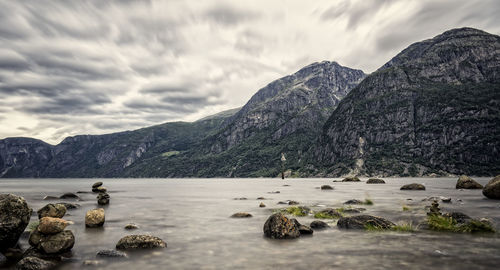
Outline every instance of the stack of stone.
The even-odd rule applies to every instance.
[[[429,216],[440,216],[441,214],[439,206],[439,204],[436,199],[435,201],[434,199],[433,203],[432,203],[428,213],[426,214]]]
[[[69,222],[61,218],[66,214],[66,207],[62,204],[49,204],[38,210],[39,224],[31,233],[29,239],[29,243],[32,247],[35,253],[50,255],[58,255],[70,251],[74,245],[75,239],[72,231],[64,229],[70,224]]]
[[[92,185],[92,192],[97,193],[98,193],[97,200],[98,204],[101,205],[105,205],[109,204],[110,197],[108,193],[107,195],[107,191],[106,187],[102,186],[103,184],[103,182],[97,182]]]

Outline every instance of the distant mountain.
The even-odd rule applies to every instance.
[[[314,151],[320,168],[315,172],[320,175],[362,174],[367,175],[405,175],[450,174],[495,175],[500,173],[500,37],[473,28],[461,28],[448,31],[431,39],[413,44],[404,50],[378,70],[370,75],[342,100],[325,125],[320,142]]]
[[[286,154],[287,162],[287,167],[296,171],[303,165],[304,157],[311,144],[321,133],[322,126],[341,99],[366,76],[362,71],[344,67],[335,62],[324,61],[320,63],[314,63],[301,69],[295,73],[272,82],[257,92],[238,113],[225,119],[221,129],[217,133],[206,138],[194,147],[178,156],[166,158],[159,156],[144,160],[136,165],[126,174],[132,176],[207,177],[221,176],[226,177],[249,177],[274,176],[278,174],[280,166],[279,160],[282,152]]]

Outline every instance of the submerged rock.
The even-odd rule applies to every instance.
[[[491,199],[500,199],[500,175],[497,176],[489,181],[486,185],[483,190],[483,195]]]
[[[342,210],[343,213],[347,213],[351,214],[356,213],[360,213],[366,210],[365,208],[346,208]]]
[[[130,223],[128,224],[124,227],[124,228],[128,230],[139,229],[139,226],[135,225],[137,224]]]
[[[350,205],[357,204],[364,204],[364,202],[356,199],[353,199],[349,200],[343,203],[346,204]]]
[[[358,215],[360,216],[344,217],[340,218],[338,222],[337,221],[337,226],[342,229],[366,229],[367,226],[370,226],[381,229],[389,229],[396,225],[390,221],[383,218],[369,215]]]
[[[43,217],[40,221],[38,227],[38,231],[44,234],[55,234],[63,231],[69,224],[67,221],[59,218],[45,217]]]
[[[240,212],[236,213],[230,216],[233,218],[249,218],[253,216],[249,213],[243,212]]]
[[[19,261],[16,265],[16,269],[19,270],[45,270],[53,268],[55,265],[55,263],[48,261],[35,257],[26,257]]]
[[[300,236],[300,232],[298,227],[294,220],[287,217],[280,213],[277,213],[270,216],[266,221],[263,228],[264,234],[267,237],[274,239],[291,239],[296,238]]]
[[[19,238],[29,223],[30,218],[32,213],[32,209],[28,207],[26,200],[22,197],[11,194],[0,194],[0,252],[16,245]]]
[[[375,178],[372,178],[368,179],[366,183],[369,184],[385,184],[385,181],[382,179]]]
[[[483,186],[470,177],[465,175],[461,175],[457,181],[456,185],[456,189],[482,189],[483,187]]]
[[[61,199],[79,199],[81,198],[77,195],[73,193],[66,193],[62,195],[58,198]]]
[[[65,205],[61,204],[48,204],[43,207],[37,211],[39,219],[40,219],[44,217],[63,218],[66,213],[67,209]]]
[[[325,222],[318,220],[314,220],[316,221],[311,222],[310,227],[313,229],[325,229],[329,227],[329,225]]]
[[[116,245],[116,248],[120,250],[135,249],[140,249],[161,248],[165,248],[167,245],[163,240],[157,237],[148,235],[130,235],[122,238],[119,241]]]
[[[85,218],[85,223],[86,227],[91,227],[89,228],[96,227],[102,227],[105,222],[105,213],[103,208],[97,208],[99,209],[95,209],[87,211]]]
[[[321,190],[333,190],[334,188],[332,186],[328,185],[322,185],[321,188]]]
[[[347,177],[342,180],[342,182],[360,182],[360,179],[358,177],[354,176],[355,177]]]
[[[342,217],[342,214],[338,211],[335,209],[331,208],[328,208],[324,209],[315,213],[314,217],[317,218],[327,218],[334,219]]]
[[[99,193],[97,197],[97,201],[99,205],[105,205],[109,204],[110,197],[109,194],[105,193]]]
[[[108,250],[101,250],[97,252],[96,257],[111,257],[116,258],[120,257],[123,258],[127,258],[128,256],[126,253],[115,250],[110,249]]]
[[[401,190],[424,190],[426,189],[424,185],[416,183],[412,183],[412,184],[403,185],[400,189]]]

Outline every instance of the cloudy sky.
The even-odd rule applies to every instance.
[[[500,0],[453,0],[447,1],[425,0],[296,1],[106,1],[98,0],[52,1],[34,0],[30,1],[0,0],[0,138],[19,136],[35,137],[54,144],[60,142],[64,137],[79,134],[99,134],[138,128],[171,121],[192,121],[220,111],[241,106],[260,88],[273,80],[294,72],[304,66],[316,61],[330,60],[371,73],[411,43],[434,36],[448,29],[465,26],[478,28],[500,35]]]

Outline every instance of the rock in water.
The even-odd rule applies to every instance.
[[[110,197],[109,194],[102,192],[104,193],[99,193],[97,197],[98,204],[101,205],[105,205],[109,204]]]
[[[314,231],[308,226],[300,224],[296,219],[292,219],[295,223],[297,226],[300,233],[300,235],[312,235]]]
[[[56,265],[52,262],[48,261],[35,257],[26,257],[17,263],[16,268],[18,270],[45,270],[53,268]]]
[[[447,213],[443,214],[444,217],[451,218],[457,222],[459,224],[464,224],[468,222],[473,219],[471,217],[461,212],[450,212],[452,213]]]
[[[456,189],[482,189],[483,187],[483,186],[470,177],[465,175],[461,175],[457,181],[456,185]]]
[[[75,239],[73,233],[68,230],[52,235],[46,235],[42,236],[38,249],[48,254],[57,254],[66,252],[71,250],[75,243]]]
[[[39,219],[41,219],[44,217],[63,218],[67,210],[66,206],[62,204],[47,204],[42,208],[37,211]]]
[[[126,258],[129,256],[123,252],[118,251],[109,249],[111,250],[99,250],[101,251],[97,252],[96,257],[112,257],[117,258],[119,257]]]
[[[329,185],[322,185],[321,188],[321,190],[333,190],[334,188]]]
[[[79,208],[81,206],[78,204],[69,203],[63,202],[61,202],[56,204],[59,204],[64,205],[66,208],[66,210],[70,210]]]
[[[45,217],[43,217],[40,221],[38,227],[38,231],[39,231],[44,234],[55,234],[64,231],[64,230],[69,224],[67,221],[59,218]]]
[[[87,211],[85,218],[85,223],[86,227],[102,227],[105,221],[105,213],[103,208],[98,208],[100,209],[95,209]]]
[[[25,229],[29,222],[32,211],[28,206],[24,198],[11,194],[0,194],[0,252],[14,246]]]
[[[103,185],[103,182],[97,182],[92,185],[92,189],[95,189]]]
[[[342,229],[365,229],[367,225],[382,229],[389,229],[396,225],[393,223],[383,218],[374,216],[366,215],[358,215],[360,216],[344,217],[340,218],[337,224],[338,227]]]
[[[375,178],[372,178],[368,179],[366,183],[369,184],[385,184],[385,181],[382,179]]]
[[[130,235],[122,238],[119,241],[116,245],[116,248],[120,250],[137,249],[163,248],[165,248],[167,245],[163,240],[157,237],[152,236],[148,235]]]
[[[259,205],[260,208],[266,207],[266,205],[265,204],[261,202]]]
[[[312,222],[311,221],[310,227],[313,229],[325,229],[329,227],[329,225],[325,222],[317,220],[316,220]]]
[[[500,199],[500,175],[498,175],[487,183],[483,190],[483,195],[491,199]]]
[[[92,190],[93,192],[100,193],[105,193],[107,192],[107,188],[103,186],[98,186],[100,187],[94,188]]]
[[[79,196],[73,193],[66,193],[62,195],[58,198],[61,199],[79,199]]]
[[[128,224],[124,227],[124,228],[128,230],[139,229],[139,226],[135,225],[137,224],[130,223]]]
[[[416,183],[412,183],[412,184],[403,185],[400,189],[401,190],[424,190],[426,189],[424,185]]]
[[[291,239],[296,238],[300,236],[300,232],[298,226],[293,220],[286,217],[283,214],[277,213],[270,216],[265,223],[263,229],[265,236],[274,239]]]
[[[354,176],[355,177],[347,177],[342,180],[342,182],[360,182],[360,179],[358,177]]]
[[[364,202],[356,199],[353,199],[349,200],[343,203],[346,204],[352,204],[350,205],[355,204],[364,204]]]
[[[249,213],[243,212],[239,212],[234,214],[230,217],[235,218],[248,218],[253,216]]]

